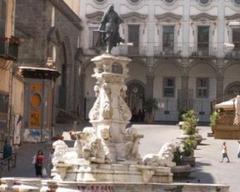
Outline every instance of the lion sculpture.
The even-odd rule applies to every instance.
[[[172,143],[165,143],[160,150],[159,153],[155,154],[146,154],[148,155],[144,156],[143,161],[145,165],[154,166],[158,167],[160,166],[169,167],[173,167],[177,164],[176,163],[172,161],[174,157],[174,153],[176,150],[176,146]]]

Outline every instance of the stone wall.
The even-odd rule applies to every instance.
[[[91,191],[114,192],[124,192],[128,191],[133,192],[203,192],[201,191],[208,192],[229,192],[229,186],[217,184],[204,184],[182,183],[161,184],[157,184],[149,183],[151,184],[128,183],[121,183],[117,184],[107,183],[88,183],[62,182],[64,183],[59,182],[55,182],[50,180],[46,180],[30,179],[26,179],[2,178],[1,181],[0,189],[2,192],[6,192],[14,188],[15,190],[23,188],[29,189],[27,191],[32,191],[37,192],[41,190],[43,192],[48,191],[52,189],[51,191],[65,192],[65,191],[80,192],[78,191],[84,192]],[[24,182],[23,186],[19,185]],[[16,186],[14,182],[18,184]]]
[[[79,48],[80,35],[81,31],[81,21],[80,19],[63,0],[22,0],[16,2],[16,33],[21,39],[21,45],[19,51],[19,59],[18,61],[19,65],[36,66],[46,67],[46,62],[49,57],[53,59],[54,66],[63,75],[56,81],[55,92],[55,102],[54,106],[61,108],[67,112],[76,111],[80,102],[78,98],[79,91],[75,91],[78,87],[78,70],[81,64],[76,60],[78,59],[76,55]],[[64,105],[59,106],[59,100],[64,100]],[[54,112],[57,116],[58,111],[55,107]],[[67,93],[63,98],[61,93]],[[27,108],[24,112],[28,112]],[[25,105],[26,108],[30,106]],[[28,117],[27,113],[25,117]]]

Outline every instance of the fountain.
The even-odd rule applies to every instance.
[[[51,172],[52,180],[5,178],[1,179],[0,191],[4,192],[13,189],[18,189],[22,191],[39,191],[44,192],[49,191],[66,192],[89,191],[108,192],[113,191],[119,192],[132,191],[141,192],[180,191],[184,192],[189,191],[213,191],[228,192],[228,186],[189,184],[179,184],[173,183],[173,175],[170,168],[176,165],[172,160],[175,147],[171,142],[164,145],[158,154],[149,154],[142,158],[138,150],[139,146],[139,142],[143,135],[139,134],[136,129],[127,126],[131,117],[131,112],[124,99],[125,99],[127,88],[125,81],[128,76],[128,65],[131,59],[120,56],[112,56],[111,51],[112,47],[123,40],[118,33],[118,26],[114,25],[115,28],[108,33],[108,28],[102,26],[104,24],[109,27],[107,23],[109,18],[120,24],[121,20],[112,7],[104,14],[100,30],[104,30],[103,35],[107,49],[106,53],[95,57],[92,60],[95,64],[93,77],[97,79],[94,88],[96,96],[96,100],[89,114],[89,116],[92,127],[86,127],[81,131],[77,131],[71,134],[75,139],[74,147],[68,147],[66,143],[62,140],[55,141],[53,144],[54,152],[52,161],[53,167]]]

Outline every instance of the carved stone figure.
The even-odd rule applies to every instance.
[[[92,108],[89,113],[89,119],[92,120],[97,120],[99,117],[100,113],[99,109],[100,111],[100,99],[98,96]]]
[[[81,132],[77,132],[76,135],[76,139],[74,145],[74,147],[77,153],[78,157],[79,158],[83,158],[84,154],[83,153],[83,149],[86,144],[86,134],[84,134],[84,133],[80,131]]]
[[[176,146],[172,143],[165,143],[161,149],[160,150],[158,154],[146,154],[148,155],[144,156],[143,161],[145,165],[154,166],[159,167],[157,166],[174,167],[176,164],[171,160],[173,160],[174,154],[175,149],[176,151]]]
[[[143,138],[143,135],[138,134],[136,129],[132,128],[127,128],[126,131],[125,135],[126,141],[126,159],[131,160],[135,160],[139,162],[141,162],[141,157],[139,153],[139,149],[140,139]]]
[[[129,121],[130,120],[132,115],[130,110],[126,103],[121,96],[118,97],[119,105],[119,113],[121,114],[122,120],[127,121]]]
[[[95,140],[91,142],[89,148],[85,148],[84,150],[85,154],[85,158],[89,160],[90,162],[95,163],[101,164],[105,163],[109,163],[110,162],[110,158],[109,160],[105,151],[104,146],[102,142],[101,138],[96,138]]]
[[[104,15],[101,21],[101,25],[99,26],[99,30],[101,33],[101,37],[102,42],[106,47],[106,51],[107,53],[111,53],[112,48],[116,46],[117,46],[118,43],[123,42],[124,42],[124,39],[121,38],[119,34],[119,26],[123,21],[119,16],[114,10],[114,6],[112,4]]]
[[[56,165],[58,163],[63,163],[65,162],[64,155],[68,150],[68,146],[66,145],[64,141],[60,140],[55,141],[52,145],[52,147],[54,150],[52,162],[53,165]]]

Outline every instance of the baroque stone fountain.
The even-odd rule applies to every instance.
[[[176,164],[172,162],[175,146],[171,143],[166,143],[157,154],[149,154],[142,158],[138,151],[139,142],[143,135],[138,134],[137,130],[131,127],[127,128],[131,116],[131,112],[124,99],[125,99],[127,88],[124,82],[128,76],[128,65],[131,60],[127,57],[115,56],[111,55],[111,49],[124,40],[119,36],[118,29],[119,25],[122,21],[111,5],[103,17],[99,31],[103,34],[103,39],[107,49],[105,53],[92,59],[95,64],[93,77],[97,79],[94,88],[96,96],[96,100],[89,114],[89,116],[92,127],[86,127],[81,131],[77,131],[71,134],[75,141],[74,146],[70,147],[62,140],[55,141],[53,144],[54,152],[52,161],[53,167],[51,171],[52,179],[47,180],[28,178],[0,178],[0,192],[14,191],[35,192],[85,192],[89,191],[106,192],[161,192],[170,191],[174,192],[205,191],[209,191],[228,192],[228,186],[220,185],[199,184],[173,183],[173,176],[170,169]]]
[[[162,151],[160,156],[152,161],[153,157],[149,155],[143,160],[138,152],[139,142],[143,135],[138,134],[137,130],[133,128],[126,128],[131,117],[131,113],[124,99],[125,97],[127,88],[125,82],[128,72],[128,64],[131,60],[125,57],[115,56],[108,54],[104,54],[91,59],[95,64],[93,77],[97,79],[94,89],[97,98],[89,114],[90,121],[93,126],[85,128],[81,131],[74,133],[76,140],[73,148],[69,148],[63,141],[59,140],[52,144],[55,150],[54,154],[52,175],[54,180],[94,182],[108,182],[119,183],[123,182],[144,183],[152,182],[161,183],[168,183],[172,182],[172,175],[170,167],[174,165],[171,158],[167,158],[166,153],[168,156],[171,148],[166,148]]]

